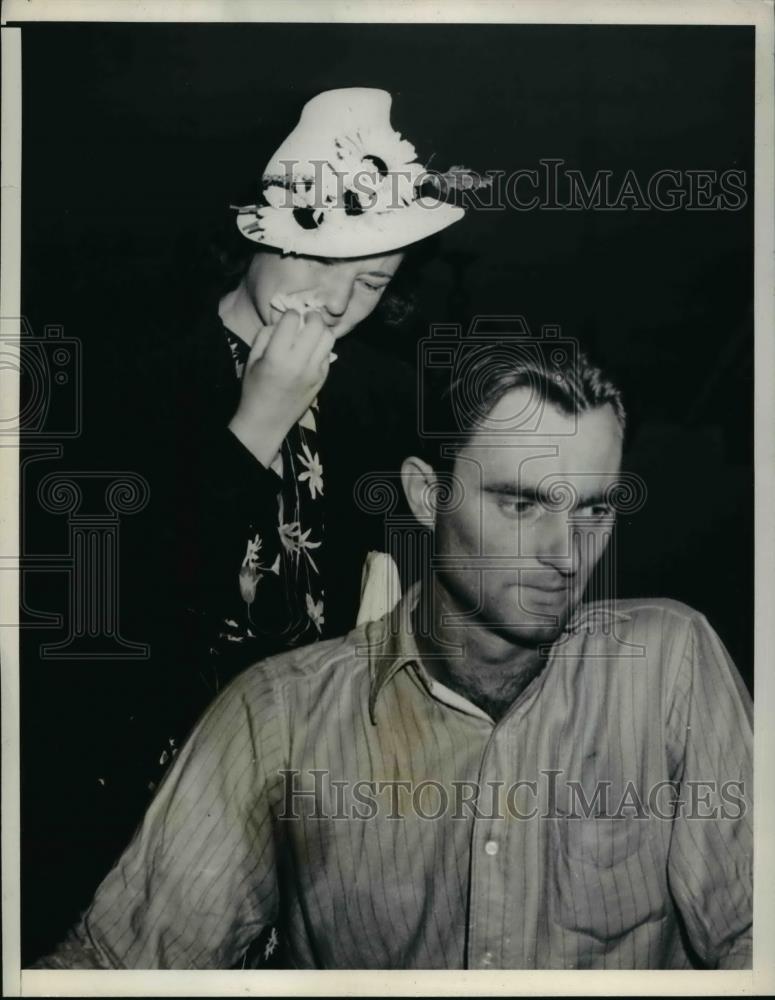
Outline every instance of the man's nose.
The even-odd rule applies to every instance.
[[[328,281],[322,288],[323,303],[327,313],[338,320],[346,311],[352,294],[353,284],[351,279],[337,276]]]
[[[540,563],[566,576],[571,575],[577,571],[582,557],[584,541],[583,537],[566,512],[558,512],[545,515],[540,536],[533,540],[533,555]]]

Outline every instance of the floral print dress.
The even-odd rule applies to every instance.
[[[324,593],[318,564],[324,529],[324,490],[323,469],[319,454],[315,400],[301,419],[289,432],[271,469],[278,476],[277,515],[273,524],[258,518],[249,524],[242,563],[233,568],[242,600],[241,613],[223,620],[220,639],[233,643],[275,637],[281,647],[290,648],[317,640],[324,626]],[[250,346],[230,331],[225,330],[237,375],[241,381]]]
[[[283,483],[278,493],[276,523],[268,524],[258,519],[251,523],[241,566],[235,568],[244,609],[238,618],[225,618],[220,638],[229,642],[242,643],[273,636],[288,648],[319,639],[324,623],[324,595],[317,561],[323,540],[323,512],[324,492],[323,469],[319,456],[315,402],[288,434],[277,458],[271,467]],[[271,967],[282,963],[276,927],[265,927],[245,954],[243,967]],[[242,379],[249,352],[248,345],[227,329],[226,334],[238,379]]]

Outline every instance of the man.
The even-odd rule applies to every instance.
[[[480,353],[436,400],[456,431],[443,448],[406,459],[402,469],[409,507],[434,536],[424,579],[388,617],[334,640],[258,663],[235,681],[205,714],[159,790],[142,827],[70,938],[42,967],[223,968],[234,966],[263,929],[274,924],[288,965],[309,968],[746,968],[751,963],[751,702],[720,641],[700,613],[670,600],[583,603],[582,596],[608,545],[618,489],[625,415],[618,390],[583,357],[554,365],[500,351]]]

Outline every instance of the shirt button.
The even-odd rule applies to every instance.
[[[490,856],[495,856],[498,852],[499,848],[497,842],[491,840],[486,843],[484,848],[486,854]]]

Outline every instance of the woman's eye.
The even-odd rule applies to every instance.
[[[360,281],[363,286],[372,292],[381,292],[386,286],[383,284],[378,285],[368,281],[367,279],[361,278]]]

